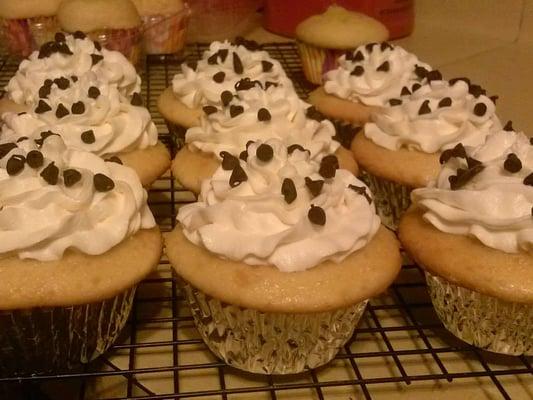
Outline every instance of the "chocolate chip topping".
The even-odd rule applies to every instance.
[[[320,164],[319,173],[322,177],[327,178],[332,178],[336,175],[336,171],[339,167],[339,163],[337,157],[334,155],[328,155],[324,157],[323,157]]]
[[[257,117],[259,121],[270,121],[271,119],[271,115],[267,108],[261,108],[258,110]]]
[[[533,146],[533,137],[530,137],[529,141],[531,146],[532,144]]]
[[[233,68],[236,74],[242,74],[244,70],[242,62],[240,58],[237,53],[233,52]]]
[[[22,136],[17,139],[17,143],[21,142],[25,140],[28,140],[29,138],[25,136]]]
[[[239,164],[234,168],[230,177],[229,183],[231,188],[233,188],[239,185],[243,182],[247,181],[248,178],[243,168]]]
[[[78,81],[78,77],[76,75],[72,75],[71,78],[71,80],[75,83]]]
[[[411,95],[411,91],[409,90],[410,89],[404,86],[401,91],[401,96]]]
[[[354,126],[351,124],[346,124],[336,128],[336,132],[332,140],[338,141],[344,148],[351,149],[351,144],[355,136],[362,128],[358,126]]]
[[[324,226],[326,222],[326,215],[324,211],[321,207],[312,205],[308,212],[308,218],[310,222],[316,225]]]
[[[459,143],[452,149],[450,149],[444,150],[440,156],[439,160],[441,164],[443,164],[453,157],[459,158],[463,158],[467,159],[466,150],[465,152],[464,146],[460,143]]]
[[[364,68],[362,66],[358,65],[353,69],[353,70],[350,75],[356,76],[360,76],[364,74]]]
[[[45,43],[40,47],[38,57],[39,59],[43,59],[49,57],[53,54],[57,52],[58,52],[59,46],[57,45],[59,44],[54,41],[50,41]]]
[[[255,141],[251,140],[249,140],[246,144],[245,146],[247,150],[249,146],[255,143]]]
[[[274,87],[278,87],[278,83],[273,82],[269,81],[266,81],[265,84],[265,90],[269,90],[267,89],[272,86]]]
[[[96,191],[101,192],[107,192],[111,190],[115,187],[114,181],[112,179],[105,175],[100,173],[98,173],[94,175],[93,179],[93,183],[96,190]]]
[[[91,54],[92,66],[93,64],[93,66],[97,64],[105,58],[101,55],[95,54]]]
[[[474,176],[481,172],[484,168],[483,164],[479,163],[471,168],[465,169],[459,168],[456,173],[456,175],[449,176],[449,181],[451,190],[458,190],[471,180]]]
[[[51,91],[51,86],[49,85],[43,85],[39,90],[38,95],[39,93],[39,98],[43,99],[48,97],[50,95]]]
[[[256,155],[258,159],[264,162],[268,162],[272,159],[274,154],[273,149],[271,146],[265,143],[261,143],[263,144],[259,145],[256,151]]]
[[[61,78],[57,78],[52,81],[56,84],[59,89],[64,90],[68,89],[70,86],[70,82],[67,78],[63,77],[59,77]]]
[[[421,88],[421,85],[419,83],[415,83],[411,88],[411,93],[413,93],[417,91],[417,90]]]
[[[100,51],[102,50],[102,46],[101,45],[98,41],[94,41],[94,46],[96,50]]]
[[[471,82],[469,78],[463,77],[457,77],[449,80],[449,83],[452,87],[456,82],[460,81],[464,81],[469,87],[471,83]]]
[[[21,155],[12,155],[7,162],[6,169],[8,175],[12,176],[16,175],[21,172],[24,168],[25,162],[25,157]]]
[[[492,95],[494,96],[490,96],[489,98],[492,102],[495,106],[496,104],[496,103],[499,98],[499,96],[497,95]]]
[[[360,51],[358,50],[353,56],[352,60],[355,62],[359,62],[364,60],[364,54]]]
[[[369,43],[365,45],[365,49],[370,53],[373,51],[373,47],[378,43]]]
[[[195,61],[190,61],[186,62],[187,67],[188,67],[194,71],[196,71],[198,63]]]
[[[85,113],[85,106],[83,102],[82,101],[78,101],[72,105],[71,110],[72,114],[79,115]]]
[[[296,150],[302,151],[303,152],[307,150],[302,146],[299,144],[293,144],[287,147],[287,151],[289,155],[293,153]]]
[[[505,125],[503,128],[504,131],[514,131],[514,129],[512,125],[512,121],[510,119]]]
[[[215,106],[209,105],[203,107],[203,111],[206,115],[210,115],[216,113],[218,110]]]
[[[263,60],[262,62],[261,60],[262,68],[263,72],[270,72],[273,68],[273,63],[269,62],[270,61]]]
[[[97,99],[100,95],[101,94],[100,90],[96,87],[95,86],[91,86],[88,90],[88,97],[93,99]]]
[[[415,65],[415,67],[414,71],[417,76],[420,79],[425,79],[429,71],[424,67],[417,65]]]
[[[134,106],[143,106],[143,99],[140,93],[134,92],[136,93],[133,93],[130,103]]]
[[[429,82],[436,80],[442,80],[442,75],[440,71],[436,70],[434,70],[427,72],[426,77],[426,78],[428,81]]]
[[[305,182],[306,186],[311,194],[313,198],[319,195],[321,192],[325,181],[323,180],[313,180],[309,177],[305,177]]]
[[[248,154],[247,150],[243,150],[239,155],[239,159],[240,159],[246,162],[248,158]]]
[[[80,172],[74,169],[67,169],[63,171],[63,180],[66,187],[71,187],[81,180],[82,176]]]
[[[431,113],[431,110],[429,106],[429,100],[425,100],[421,105],[418,112],[419,115],[422,115]]]
[[[384,72],[388,72],[390,69],[390,65],[388,61],[384,61],[377,69],[377,71]]]
[[[42,146],[45,140],[51,136],[55,136],[53,135],[59,136],[58,134],[51,131],[40,132],[40,139],[33,140],[35,141],[35,142],[38,146]]]
[[[220,71],[213,75],[213,81],[217,83],[221,83],[224,82],[225,77],[225,73],[222,71]]]
[[[0,144],[0,159],[1,159],[7,155],[12,150],[18,147],[15,143],[9,142],[10,143],[6,143]]]
[[[446,107],[450,107],[452,104],[452,99],[449,97],[445,97],[439,101],[438,106],[440,108]]]
[[[467,156],[466,159],[468,167],[468,168],[472,168],[477,167],[477,166],[482,164],[481,161],[478,160]]]
[[[347,187],[350,189],[354,191],[360,195],[364,196],[368,203],[370,204],[372,203],[372,199],[368,192],[367,191],[366,187],[363,186],[361,187],[354,185],[351,184]]]
[[[236,82],[235,86],[234,86],[237,91],[249,90],[256,86],[256,85],[262,88],[262,85],[260,81],[256,80],[250,80],[250,78],[244,78]]]
[[[222,63],[224,63],[229,53],[229,50],[227,49],[221,49],[218,51],[218,55]]]
[[[221,165],[224,171],[225,170],[232,170],[238,166],[239,164],[239,160],[234,156],[228,152],[227,151],[223,151],[219,154],[222,159]]]
[[[393,98],[391,99],[389,99],[389,104],[392,106],[397,106],[402,104],[402,100],[401,99],[397,99]]]
[[[44,163],[44,159],[43,155],[40,151],[36,150],[32,150],[27,154],[26,159],[27,164],[32,168],[36,169],[41,167]]]
[[[476,99],[477,98],[482,95],[484,95],[486,94],[486,90],[484,90],[481,86],[473,84],[472,83],[469,87],[469,93],[473,95]]]
[[[91,144],[95,142],[95,138],[94,131],[92,130],[86,130],[88,131],[84,131],[81,135],[81,141],[87,144]]]
[[[483,103],[477,103],[474,108],[474,114],[477,116],[484,116],[487,110],[487,106]]]
[[[238,105],[231,105],[230,108],[230,116],[233,118],[243,113],[244,112],[244,108],[242,106]]]
[[[285,202],[290,205],[297,197],[297,191],[294,183],[292,179],[286,177],[283,181],[281,189],[281,193],[283,194]]]
[[[36,107],[35,112],[35,113],[40,114],[51,111],[52,109],[49,104],[42,100],[39,100],[38,106]]]
[[[122,165],[123,165],[123,163],[121,159],[117,156],[113,156],[104,160],[107,162],[111,162],[116,163]]]
[[[218,53],[215,53],[208,57],[207,61],[209,65],[214,65],[218,63]]]
[[[54,40],[57,42],[65,42],[66,40],[66,39],[65,35],[61,32],[56,32],[54,36]]]
[[[533,186],[533,173],[530,173],[529,175],[524,178],[523,183],[525,185],[529,186]]]
[[[82,40],[86,38],[85,32],[84,34],[82,31],[75,31],[73,34],[74,38],[77,39],[82,39]]]
[[[19,116],[21,116],[27,114],[27,112],[20,112],[16,114]]]
[[[235,44],[244,46],[247,49],[251,51],[255,51],[260,50],[262,46],[257,42],[253,40],[248,40],[244,38],[241,36],[237,36],[235,39]]]
[[[511,153],[509,154],[508,154],[504,163],[504,169],[509,172],[514,173],[518,172],[522,169],[522,165],[521,161],[515,153]]]
[[[221,101],[224,106],[226,106],[230,103],[233,98],[233,94],[229,91],[226,90],[221,93]]]
[[[60,103],[57,108],[56,111],[55,116],[56,114],[56,118],[60,119],[68,115],[69,115],[69,110],[61,103]]]
[[[306,109],[306,116],[307,118],[315,120],[319,122],[323,121],[325,118],[325,116],[313,106],[312,106]]]
[[[59,167],[55,166],[54,162],[52,162],[46,166],[41,172],[40,175],[48,184],[52,185],[56,185],[58,183],[59,171]]]

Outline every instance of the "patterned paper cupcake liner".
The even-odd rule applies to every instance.
[[[410,196],[412,188],[392,181],[381,178],[372,174],[365,170],[361,170],[360,177],[369,187],[374,196],[377,212],[380,217],[383,224],[390,229],[396,231],[398,226],[401,215],[408,209],[411,204]]]
[[[60,30],[58,22],[56,17],[37,17],[26,19],[4,19],[0,20],[0,24],[1,38],[6,47],[8,52],[15,57],[24,58],[30,55],[33,51],[38,49],[43,44],[54,39],[55,33]]]
[[[297,44],[304,73],[306,78],[312,83],[319,85],[323,83],[323,75],[327,72],[338,67],[337,59],[346,52],[343,50],[331,49],[327,49],[314,46],[298,41]]]
[[[312,313],[272,313],[243,308],[222,302],[203,293],[189,284],[182,282],[186,299],[189,304],[197,327],[203,339],[212,352],[231,366],[250,372],[264,374],[293,374],[321,366],[333,359],[340,349],[351,337],[355,328],[365,309],[367,300],[351,306],[328,312]]]
[[[505,301],[458,286],[438,277],[426,272],[426,278],[432,302],[438,316],[448,330],[457,337],[466,342],[477,347],[493,352],[511,355],[533,355],[533,305]]]
[[[0,376],[8,376],[47,373],[55,373],[74,369],[99,357],[113,344],[127,321],[133,302],[136,285],[115,297],[96,303],[84,305],[65,307],[37,308],[22,310],[0,311]]]
[[[133,28],[129,29],[108,29],[95,31],[87,33],[87,34],[92,40],[100,42],[106,49],[117,51],[121,53],[134,65],[138,66],[142,58],[142,36],[140,28]]]
[[[187,6],[178,13],[167,15],[152,15],[143,17],[143,45],[145,53],[154,55],[173,54],[179,53],[184,47],[187,28],[190,16],[190,10]]]

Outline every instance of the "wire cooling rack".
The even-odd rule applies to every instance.
[[[431,397],[435,399],[529,399],[533,398],[533,371],[530,358],[498,356],[472,347],[458,340],[446,331],[437,318],[429,300],[422,272],[415,265],[405,265],[399,277],[386,294],[370,301],[366,311],[352,338],[333,361],[324,367],[294,376],[264,376],[248,374],[227,366],[212,355],[202,341],[173,277],[168,261],[163,257],[156,273],[140,284],[130,318],[120,339],[106,354],[80,371],[57,375],[0,378],[0,399],[93,399],[108,400],[131,399],[288,399],[425,399]],[[144,71],[143,92],[162,139],[174,155],[177,148],[156,108],[157,98],[179,69],[180,61],[173,59],[149,58]],[[150,191],[150,205],[162,230],[167,232],[173,228],[177,210],[181,205],[195,200],[192,194],[178,187],[169,174],[161,178]],[[295,46],[290,43],[267,44],[263,48],[280,61],[293,81],[299,94],[303,97],[314,87],[305,81]],[[5,57],[0,59],[0,86],[4,86],[17,69],[17,63]],[[184,53],[188,60],[198,59],[207,46],[191,44]]]

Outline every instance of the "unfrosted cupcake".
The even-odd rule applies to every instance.
[[[458,150],[443,153],[444,165],[435,182],[427,188],[412,191],[414,207],[405,214],[399,226],[399,235],[405,249],[425,270],[430,293],[435,310],[447,329],[466,342],[490,351],[515,355],[533,355],[533,223],[532,211],[533,199],[533,146],[525,135],[509,130],[492,134],[483,145],[476,148],[465,146]]]
[[[390,100],[391,106],[376,114],[373,122],[365,124],[364,133],[356,136],[352,145],[355,158],[361,169],[363,178],[370,187],[376,197],[376,206],[384,224],[395,230],[401,213],[410,206],[410,193],[412,189],[426,186],[439,172],[439,159],[443,151],[450,150],[461,142],[466,146],[478,146],[483,144],[490,133],[502,127],[495,113],[494,99],[487,97],[484,90],[465,79],[453,80],[449,81],[433,80],[422,86],[416,83],[409,89],[412,93]]]
[[[106,161],[90,153],[69,149],[57,135],[51,135],[39,145],[30,140],[22,140],[17,143],[0,140],[0,325],[0,375],[14,375],[57,372],[77,367],[94,359],[104,352],[118,336],[128,317],[137,284],[155,268],[159,260],[162,246],[160,233],[146,203],[147,195],[134,171],[116,163]]]
[[[204,182],[199,202],[181,207],[178,216],[179,225],[165,238],[167,254],[182,282],[187,300],[202,338],[214,353],[232,366],[252,372],[271,374],[289,374],[320,366],[330,361],[351,336],[369,298],[384,291],[399,272],[400,258],[397,244],[393,234],[380,226],[368,188],[348,171],[336,169],[334,160],[327,159],[320,163],[310,160],[308,152],[297,149],[290,152],[280,140],[271,140],[249,144],[247,161],[229,156],[212,178]],[[329,178],[323,179],[324,170],[331,171]],[[272,153],[272,157],[265,160],[264,152]]]

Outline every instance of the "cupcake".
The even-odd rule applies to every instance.
[[[271,138],[278,139],[293,149],[299,148],[307,151],[311,159],[319,160],[335,152],[341,166],[355,174],[357,169],[351,152],[343,148],[334,139],[335,131],[334,126],[306,103],[299,99],[292,87],[271,85],[266,89],[245,79],[236,84],[237,90],[233,93],[225,90],[221,96],[221,103],[219,107],[212,105],[204,106],[200,126],[189,128],[185,136],[185,145],[178,152],[173,162],[172,170],[177,180],[185,187],[195,193],[199,193],[202,181],[211,177],[220,164],[225,162],[226,157],[233,156],[246,159],[247,153],[242,151],[255,140],[265,141]]]
[[[338,67],[327,72],[324,76],[324,85],[310,93],[308,101],[329,118],[347,123],[362,124],[370,121],[371,114],[391,105],[389,101],[408,93],[414,84],[424,84],[427,80],[426,76],[435,74],[427,64],[420,62],[416,56],[400,47],[386,42],[380,43],[371,43],[357,47],[354,51],[350,50],[338,58]]]
[[[141,19],[135,6],[131,0],[63,0],[58,11],[58,19],[61,27],[64,31],[72,33],[80,31],[85,33],[94,40],[100,42],[106,49],[120,51],[134,66],[141,60]]]
[[[143,22],[143,46],[145,54],[173,54],[177,53],[183,49],[185,45],[185,36],[190,14],[190,11],[186,3],[181,0],[133,0]]]
[[[251,372],[269,374],[292,374],[327,363],[350,338],[369,298],[384,291],[400,270],[400,256],[394,234],[380,226],[369,189],[350,172],[337,169],[333,160],[318,163],[309,158],[309,153],[298,148],[291,152],[284,143],[275,139],[248,145],[246,161],[230,156],[209,181],[204,181],[198,202],[180,208],[177,227],[165,237],[166,252],[177,273],[201,336],[212,351],[230,365]],[[325,170],[332,172],[327,179],[322,178]]]
[[[157,267],[162,247],[161,236],[146,202],[147,195],[133,170],[113,162],[108,162],[90,153],[69,149],[57,135],[51,135],[38,144],[30,140],[22,140],[17,143],[0,140],[0,291],[0,376],[60,372],[89,362],[105,352],[118,336],[128,317],[137,284]]]
[[[7,49],[12,55],[20,57],[26,57],[34,50],[46,42],[53,39],[54,35],[59,29],[56,14],[61,0],[26,0],[22,1],[4,0],[0,0],[0,36],[7,47]]]
[[[469,344],[494,352],[515,355],[533,355],[533,349],[533,234],[532,206],[533,202],[533,149],[529,138],[521,133],[515,133],[509,124],[506,131],[500,131],[490,136],[481,147],[460,146],[458,150],[443,152],[444,164],[436,180],[428,187],[412,191],[413,207],[402,218],[399,228],[399,235],[405,249],[424,269],[432,301],[438,316],[449,331]]]
[[[339,6],[332,5],[323,14],[315,15],[306,19],[297,26],[296,31],[297,43],[304,73],[307,79],[314,84],[322,84],[324,74],[338,66],[338,58],[348,50],[352,50],[363,44],[388,40],[389,34],[387,28],[380,22],[363,14],[345,9]]]
[[[439,159],[444,151],[454,149],[460,142],[467,146],[477,146],[482,145],[491,132],[500,128],[500,122],[495,113],[495,99],[487,97],[483,89],[464,78],[447,81],[441,80],[440,73],[434,70],[433,75],[440,80],[429,80],[428,84],[422,86],[416,83],[409,89],[410,93],[389,101],[391,106],[374,115],[374,121],[364,126],[364,134],[357,135],[351,145],[356,160],[362,171],[362,176],[376,197],[376,206],[384,224],[392,229],[396,229],[399,217],[410,206],[410,193],[412,189],[426,186],[438,173],[440,169]]]

